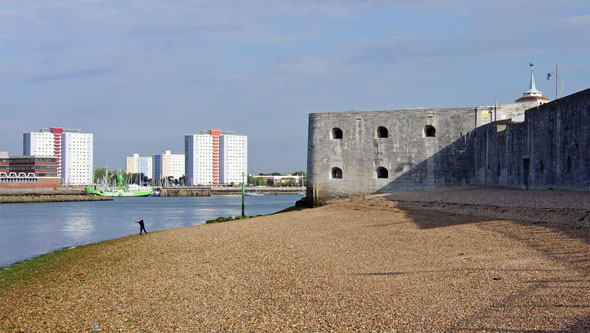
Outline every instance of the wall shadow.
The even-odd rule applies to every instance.
[[[500,120],[480,126],[465,134],[446,146],[440,147],[437,138],[424,138],[426,148],[437,152],[400,175],[405,165],[399,165],[389,174],[396,178],[374,193],[384,193],[414,189],[427,189],[469,185],[497,186],[526,189],[567,189],[590,190],[590,130],[586,124],[590,123],[590,88],[528,110],[524,122],[514,122],[510,120]]]
[[[475,205],[466,205],[426,202],[397,202],[396,207],[402,210],[411,221],[423,229],[442,228],[467,224],[476,224],[477,228],[501,234],[510,239],[514,239],[555,262],[561,263],[573,270],[571,274],[563,275],[564,267],[526,268],[483,268],[439,269],[408,271],[385,271],[359,272],[354,275],[368,278],[389,277],[393,278],[402,276],[447,273],[489,272],[486,276],[498,281],[506,278],[505,274],[524,272],[539,272],[555,277],[551,278],[534,278],[526,282],[522,288],[458,321],[448,331],[482,331],[527,332],[532,330],[507,329],[510,325],[494,326],[494,322],[518,323],[529,319],[530,314],[544,311],[553,312],[576,311],[573,324],[557,331],[584,331],[590,329],[590,284],[590,222],[573,219],[551,222],[535,220],[534,209],[523,219],[498,219],[498,206],[478,206],[487,212],[480,212],[483,216],[474,215]],[[518,217],[520,211],[516,208],[500,207],[506,216]],[[572,238],[582,241],[576,243]]]

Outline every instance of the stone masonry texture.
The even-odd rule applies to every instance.
[[[308,150],[308,177],[307,198],[312,201],[315,192],[318,200],[327,201],[367,194],[393,192],[414,189],[427,189],[466,185],[486,185],[530,189],[563,189],[590,190],[590,88],[577,93],[525,111],[526,105],[516,104],[493,108],[481,107],[357,112],[315,113],[309,115]],[[379,127],[387,128],[387,137],[379,137]],[[378,178],[378,169],[387,170],[386,178]],[[511,120],[524,113],[526,118],[521,122]],[[334,169],[340,170],[341,178],[333,174]],[[435,133],[429,132],[429,126],[434,127]],[[341,139],[334,131],[342,132]]]

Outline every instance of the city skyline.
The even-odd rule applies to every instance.
[[[588,88],[590,73],[590,4],[585,1],[507,1],[483,2],[399,1],[332,2],[300,1],[296,3],[261,1],[254,4],[234,1],[212,2],[116,1],[84,1],[62,0],[30,3],[7,1],[0,2],[0,108],[4,120],[0,124],[0,150],[20,156],[23,133],[47,127],[77,128],[94,135],[94,168],[124,169],[125,156],[135,153],[146,157],[168,149],[175,153],[184,152],[184,136],[204,128],[230,130],[248,136],[249,169],[252,173],[306,170],[308,113],[354,110],[385,110],[427,107],[457,107],[513,103],[528,87],[530,61],[535,63],[537,88],[548,98],[554,99],[556,82],[544,79],[548,71],[554,71],[557,63],[565,83],[563,96]]]

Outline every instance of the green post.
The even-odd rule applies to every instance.
[[[244,171],[242,174],[242,217],[245,217],[245,188],[244,175]]]

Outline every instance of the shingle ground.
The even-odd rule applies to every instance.
[[[412,192],[358,199],[317,208],[241,221],[199,226],[131,237],[67,251],[56,264],[60,269],[0,290],[0,331],[87,331],[98,329],[105,331],[229,330],[233,331],[296,330],[461,331],[590,330],[590,200],[584,192],[536,193],[488,188],[465,188],[458,190]],[[509,195],[527,199],[527,204],[497,204]]]

